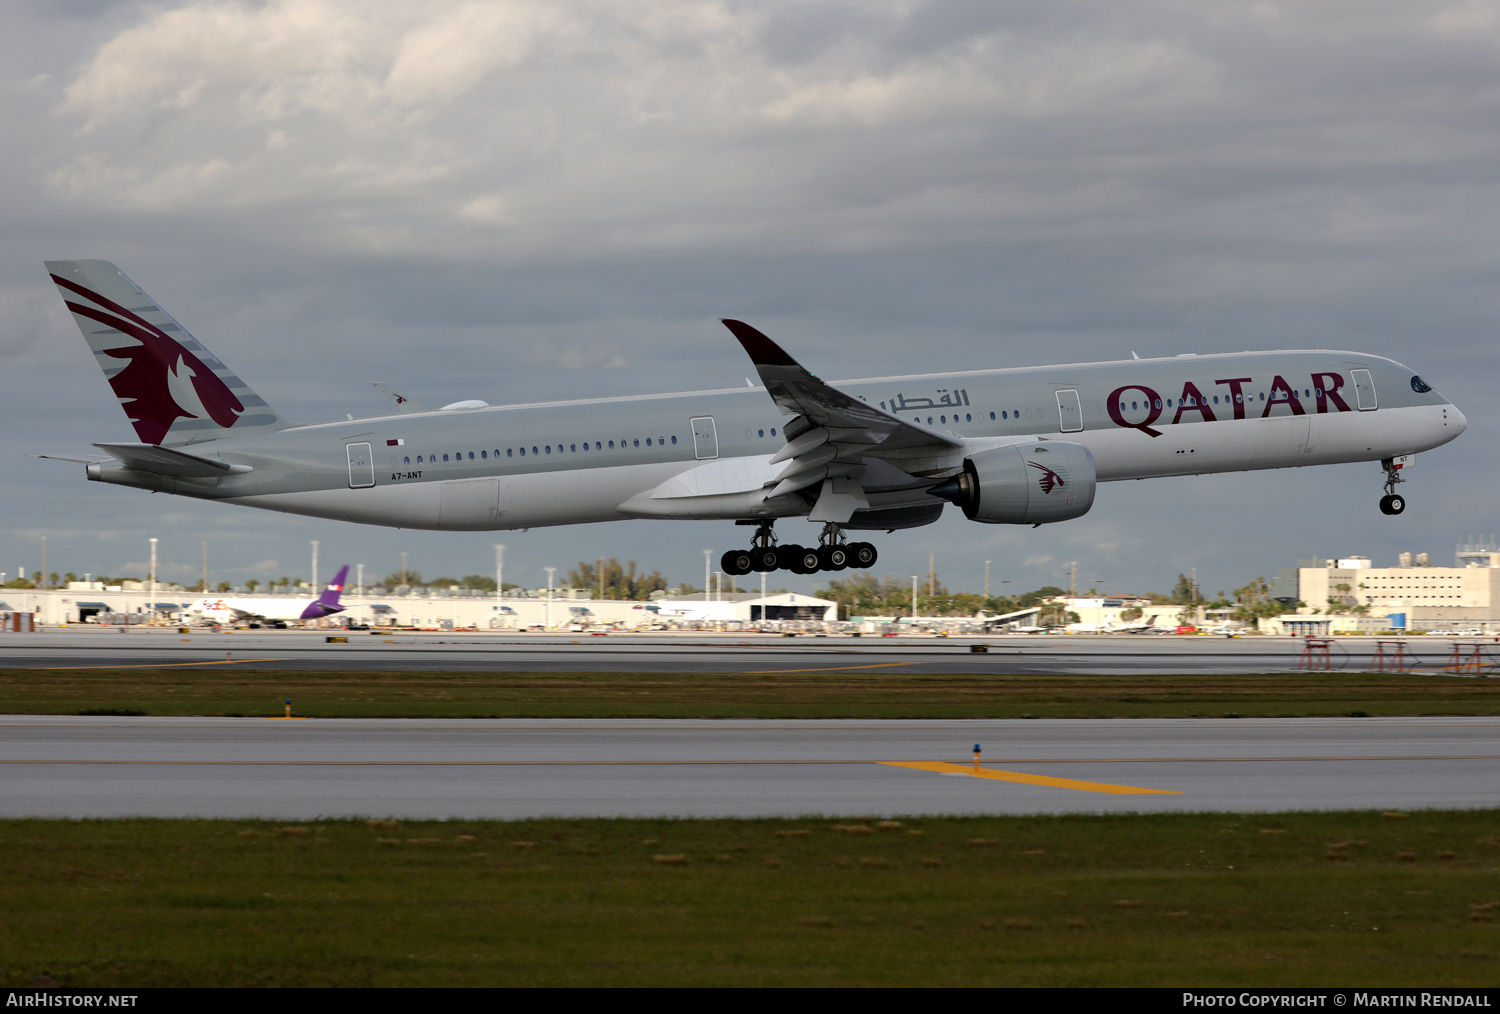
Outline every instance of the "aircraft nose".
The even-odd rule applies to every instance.
[[[1467,427],[1467,420],[1463,413],[1454,406],[1450,405],[1448,411],[1448,419],[1450,427],[1456,430],[1455,436],[1463,433]]]

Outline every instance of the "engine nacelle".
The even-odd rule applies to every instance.
[[[1048,440],[996,448],[965,458],[962,473],[927,491],[931,494],[957,503],[970,520],[998,524],[1040,524],[1069,520],[1086,514],[1093,504],[1097,477],[1091,454],[1085,446],[1077,442]]]

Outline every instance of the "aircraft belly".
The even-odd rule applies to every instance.
[[[346,488],[267,494],[228,498],[225,502],[288,513],[367,524],[406,528],[435,529],[439,527],[442,483],[427,482],[354,489]]]

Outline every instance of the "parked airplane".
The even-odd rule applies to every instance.
[[[263,621],[283,625],[288,621],[320,619],[343,611],[347,608],[340,604],[340,596],[346,581],[348,568],[347,564],[338,571],[332,582],[326,585],[319,597],[311,601],[273,597],[223,597],[199,599],[189,605],[188,612],[219,623],[250,621]]]
[[[110,457],[80,457],[91,480],[291,513],[393,527],[477,531],[647,518],[732,520],[756,528],[749,548],[725,553],[721,568],[731,575],[782,568],[802,573],[873,565],[878,553],[870,542],[848,542],[844,533],[932,524],[949,501],[979,523],[1038,525],[1081,517],[1091,508],[1099,481],[1379,460],[1386,476],[1382,512],[1400,514],[1406,501],[1395,491],[1412,454],[1450,442],[1467,426],[1462,414],[1405,365],[1377,356],[1340,350],[1251,352],[824,382],[755,328],[733,319],[723,322],[750,356],[764,387],[501,406],[462,400],[441,409],[308,425],[285,420],[117,268],[104,260],[50,261],[46,266],[135,429],[139,442],[95,444]],[[823,525],[817,547],[777,544],[773,522],[798,516]],[[413,407],[385,384],[399,410]]]

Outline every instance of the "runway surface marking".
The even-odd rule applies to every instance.
[[[0,758],[0,765],[110,765],[295,766],[559,766],[677,766],[858,765],[876,763],[952,773],[974,774],[972,767],[961,764],[943,766],[948,762],[914,762],[876,761],[867,759],[709,760],[659,760],[542,761],[508,760],[443,761],[405,760],[376,761],[272,760],[219,761],[213,760],[121,760]],[[1500,761],[1500,755],[1432,755],[1346,756],[1323,756],[1170,757],[1005,758],[998,763],[1021,764],[1253,763],[1296,763],[1452,761]],[[1016,775],[1012,780],[1040,778],[1045,776]],[[999,777],[982,768],[980,777]],[[1158,790],[1138,789],[1132,792],[1153,792]],[[1074,782],[1079,785],[1094,783]]]
[[[1093,792],[1114,795],[1181,794],[1177,791],[1146,788],[1060,778],[941,762],[898,762],[884,761],[880,764],[933,772],[946,775],[960,775],[1016,783]]]
[[[285,661],[291,659],[281,658],[256,658],[252,659],[233,659],[191,662],[164,662],[145,665],[72,666],[66,667],[29,667],[38,671],[86,670],[109,669],[156,668],[213,665],[241,664],[262,662]]]
[[[753,671],[745,674],[778,674],[808,672],[818,672],[837,671],[928,664],[921,661],[908,661],[906,662],[898,662],[838,667],[824,667],[766,671]]]

